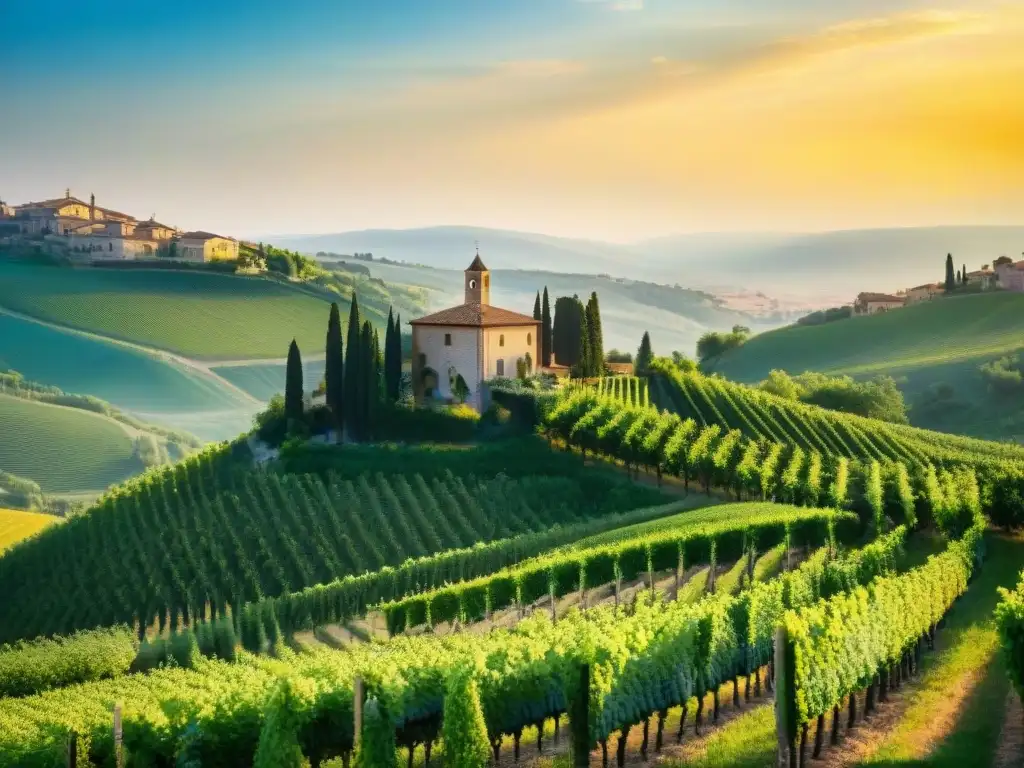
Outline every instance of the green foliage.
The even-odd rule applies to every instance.
[[[381,700],[370,698],[365,704],[363,730],[354,765],[355,768],[397,768],[395,732],[387,713],[384,709]]]
[[[787,684],[778,694],[797,715],[789,725],[789,738],[795,738],[799,726],[827,713],[847,695],[868,685],[879,670],[897,663],[906,652],[945,615],[955,599],[965,591],[975,565],[975,550],[982,531],[976,527],[964,540],[952,543],[944,554],[931,557],[927,564],[902,575],[876,578],[866,586],[833,596],[828,601],[786,613],[784,620],[793,667],[783,675]]]
[[[1024,697],[1024,573],[1022,573],[1020,581],[1014,590],[999,588],[1001,599],[995,610],[995,622],[998,629],[1009,676],[1020,697]]]
[[[553,318],[549,302],[548,290],[546,286],[543,290],[542,308],[541,349],[541,363],[543,367],[547,367],[551,365],[552,345],[552,322]]]
[[[865,381],[858,381],[848,376],[829,376],[819,373],[809,372],[793,377],[781,370],[773,369],[766,380],[759,385],[760,389],[788,400],[795,400],[829,409],[900,424],[908,424],[907,411],[903,396],[892,377],[881,375]]]
[[[639,376],[645,376],[649,374],[654,358],[649,332],[645,331],[643,336],[635,358],[634,372]]]
[[[589,337],[588,352],[589,369],[587,376],[599,376],[603,374],[605,356],[604,351],[603,333],[597,292],[592,292],[586,307],[585,313],[587,329]]]
[[[298,733],[300,721],[296,711],[298,702],[293,682],[287,678],[283,678],[278,684],[269,698],[266,707],[266,716],[261,730],[253,764],[254,768],[308,768],[309,762],[304,756],[299,742]]]
[[[128,626],[117,626],[110,628],[77,633],[71,636],[49,638],[0,646],[0,696],[26,696],[50,689],[122,674],[128,671],[140,645]]]
[[[1005,356],[981,365],[979,370],[992,393],[1008,397],[1020,394],[1024,389],[1024,364],[1022,364],[1020,354]]]
[[[750,336],[750,330],[742,326],[734,326],[730,333],[714,332],[708,332],[702,335],[697,343],[697,357],[701,364],[709,363],[730,350],[735,349],[743,345]]]
[[[552,334],[552,353],[557,364],[566,366],[575,369],[580,365],[584,347],[584,341],[581,333],[585,323],[585,309],[577,297],[560,297],[555,300]]]
[[[337,302],[332,302],[329,317],[325,346],[325,366],[326,402],[332,413],[338,430],[343,432],[345,411],[344,400],[344,387],[345,383],[344,368],[344,347],[339,308]],[[393,331],[389,314],[388,324],[389,334]]]
[[[444,700],[442,737],[444,745],[445,765],[454,768],[481,768],[489,763],[490,757],[490,742],[473,669],[469,664],[463,664],[451,672],[446,683]]]

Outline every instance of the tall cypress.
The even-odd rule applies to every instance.
[[[339,442],[344,426],[344,351],[339,306],[332,302],[326,339],[325,362],[326,401],[332,412],[338,434]]]
[[[546,367],[551,365],[552,340],[552,318],[547,286],[543,290],[542,308],[541,345],[541,364]]]
[[[588,314],[586,310],[578,299],[575,300],[578,306],[579,326],[579,345],[578,362],[576,368],[576,376],[583,378],[588,377],[592,375],[593,365],[591,350],[590,334],[588,322]]]
[[[592,292],[586,308],[588,333],[589,331],[590,375],[599,376],[603,374],[604,366],[604,360],[603,337],[598,298],[596,292]]]
[[[962,278],[962,282],[965,286],[968,282],[967,272],[966,269],[966,265],[964,264],[961,271]]]
[[[559,297],[555,302],[555,308],[551,347],[551,351],[557,364],[576,369],[579,365],[582,346],[580,332],[583,326],[581,320],[582,306],[576,297]]]
[[[360,411],[359,426],[361,440],[369,440],[371,427],[371,416],[374,399],[374,393],[376,385],[377,367],[375,363],[375,355],[373,333],[372,328],[368,320],[363,322],[359,342],[360,352],[359,356],[361,368],[360,373],[359,399]]]
[[[654,358],[649,332],[645,331],[642,338],[635,360],[635,369],[634,373],[639,376],[647,375]]]
[[[542,316],[541,301],[540,291],[537,291],[533,311],[533,318],[536,320],[542,320]]]
[[[359,349],[360,337],[360,320],[357,296],[353,293],[350,309],[346,340],[346,348],[344,364],[344,391],[346,396],[343,404],[344,416],[344,422],[352,433],[355,439],[359,433],[359,412],[360,408],[359,389],[359,381],[361,377],[361,370]]]
[[[952,291],[955,287],[955,270],[951,254],[947,254],[945,269],[945,291]]]
[[[303,374],[301,357],[297,342],[293,339],[289,347],[287,359],[285,395],[285,415],[288,420],[301,420],[303,415]]]
[[[402,344],[401,318],[400,313],[396,315],[396,320],[394,330],[392,360],[393,361],[392,380],[392,387],[393,399],[396,403],[401,396],[402,366],[403,349]]]
[[[398,398],[393,396],[393,384],[392,380],[393,370],[393,355],[395,330],[394,326],[393,309],[389,308],[384,346],[384,367],[385,389],[385,397],[388,402],[393,402]]]

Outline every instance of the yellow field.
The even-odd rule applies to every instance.
[[[12,546],[19,541],[28,537],[57,521],[56,517],[50,515],[0,508],[0,553]]]

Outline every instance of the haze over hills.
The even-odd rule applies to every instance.
[[[608,274],[724,293],[739,290],[762,291],[776,298],[820,306],[851,301],[856,291],[894,291],[941,278],[945,255],[952,252],[955,262],[975,269],[1003,254],[1016,258],[1024,249],[1024,226],[960,226],[856,230],[813,233],[700,233],[665,237],[628,244],[616,244],[478,227],[443,226],[403,230],[369,230],[317,235],[285,235],[262,238],[275,244],[309,253],[324,251],[340,253],[371,252],[377,257],[461,270],[476,240],[491,269],[540,269],[567,273]]]

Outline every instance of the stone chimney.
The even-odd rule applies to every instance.
[[[89,217],[91,221],[95,220],[95,195],[91,193],[90,198],[90,204]]]

